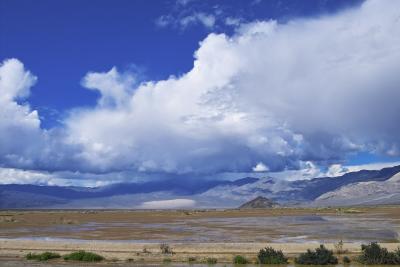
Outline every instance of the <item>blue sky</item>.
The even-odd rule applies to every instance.
[[[294,17],[316,16],[337,11],[358,4],[362,1],[210,1],[190,1],[186,4],[173,1],[119,1],[100,0],[95,2],[87,1],[18,1],[1,0],[1,41],[0,58],[18,58],[39,77],[40,81],[32,92],[29,101],[33,108],[41,110],[42,122],[43,127],[54,127],[55,111],[61,113],[71,108],[83,106],[94,106],[98,95],[81,87],[80,80],[89,71],[106,71],[114,65],[124,70],[133,68],[141,71],[145,78],[156,80],[164,79],[171,75],[178,75],[189,71],[193,65],[193,54],[201,42],[211,31],[232,33],[232,27],[218,21],[214,27],[208,28],[198,23],[184,28],[172,25],[161,27],[156,22],[163,16],[189,16],[197,12],[214,13],[216,9],[224,13],[220,19],[231,17],[240,18],[247,21],[275,19],[284,21]]]
[[[159,175],[175,173],[192,173],[198,176],[229,172],[274,171],[303,168],[309,161],[322,170],[332,165],[358,165],[380,162],[395,162],[399,160],[398,117],[396,106],[388,110],[389,116],[379,116],[384,107],[392,106],[399,90],[392,88],[397,79],[390,74],[398,67],[384,56],[399,47],[395,43],[393,29],[374,37],[375,46],[380,48],[381,60],[374,69],[368,67],[375,49],[367,50],[359,44],[360,58],[366,58],[365,62],[351,60],[353,38],[357,38],[357,22],[365,32],[378,27],[390,29],[392,21],[376,26],[381,21],[371,13],[372,7],[383,10],[397,3],[379,4],[374,1],[317,0],[293,1],[198,1],[194,0],[160,1],[42,1],[0,0],[0,60],[16,59],[5,73],[15,72],[30,73],[29,81],[18,90],[29,90],[28,95],[12,97],[9,110],[3,109],[3,140],[0,161],[2,167],[51,173],[56,172],[108,173],[123,172]],[[213,59],[226,60],[228,66],[252,59],[251,45],[242,45],[240,37],[253,38],[254,48],[267,59],[282,52],[277,68],[293,83],[272,79],[263,80],[259,77],[277,77],[269,68],[275,64],[254,60],[255,69],[235,69],[220,71],[221,67]],[[170,89],[139,88],[148,82],[164,88],[160,81],[182,83],[175,90],[156,97],[148,103],[144,92],[166,90]],[[198,99],[187,100],[196,104],[204,100],[206,104],[194,107],[178,106],[189,98],[180,88],[184,86],[195,93],[204,80],[205,90]],[[357,88],[363,88],[361,75],[369,75],[388,90],[380,94],[376,86],[366,90],[367,96]],[[314,98],[321,103],[329,98],[328,107],[332,112],[310,111],[308,99]],[[6,120],[19,112],[26,114],[37,111],[29,116],[33,123],[17,125]],[[300,76],[316,72],[324,68],[332,68],[332,72],[325,72],[320,75],[333,80],[321,82],[313,78],[303,80]],[[344,88],[342,93],[329,89],[317,96],[303,88],[314,87],[324,91],[325,83],[334,84]],[[372,110],[368,108],[377,94],[389,100]],[[323,60],[303,58],[302,54],[312,53],[312,49],[321,50]],[[201,74],[192,79],[197,84],[185,83],[185,76],[195,76],[197,60]],[[238,47],[231,54],[222,57],[220,52],[230,51],[229,41]],[[351,79],[342,70],[348,67],[359,79]],[[17,145],[10,144],[15,136],[27,141]],[[298,103],[288,96],[294,92],[303,100]],[[320,36],[331,32],[339,34],[319,39],[317,31],[321,31]],[[299,110],[293,111],[281,107],[290,103]],[[349,99],[361,98],[359,108]],[[369,112],[373,113],[373,124],[364,115]],[[357,87],[347,96],[349,83]],[[281,88],[288,88],[288,92],[274,95]],[[182,134],[185,129],[202,135]],[[35,156],[36,151],[47,151],[40,157]],[[248,93],[250,88],[259,88],[259,92]],[[253,32],[266,39],[261,43]],[[159,105],[166,106],[158,114],[156,110]],[[247,101],[232,100],[236,95]],[[325,66],[330,60],[340,63]],[[350,34],[341,28],[346,28],[356,32]],[[208,84],[208,79],[216,80],[215,84]],[[125,103],[131,98],[135,106]],[[4,88],[12,88],[12,84],[4,84]],[[185,127],[181,127],[178,121],[184,121]],[[233,159],[232,154],[244,155]],[[241,73],[247,73],[246,77],[242,80]],[[233,130],[226,134],[226,128]],[[265,67],[265,75],[260,72]],[[15,101],[17,108],[11,107]]]

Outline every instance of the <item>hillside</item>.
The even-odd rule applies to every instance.
[[[390,204],[400,204],[400,172],[399,172],[388,180],[384,181],[374,181],[354,183],[342,187],[336,190],[324,194],[318,197],[315,201],[315,205],[319,206],[322,205],[367,205]]]
[[[258,197],[245,203],[238,208],[241,209],[259,209],[272,208],[278,206],[278,203],[275,202],[267,198],[260,196]]]

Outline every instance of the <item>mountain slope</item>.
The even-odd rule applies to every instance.
[[[141,183],[124,183],[95,188],[75,187],[48,186],[11,184],[5,185],[0,185],[0,209],[17,208],[41,208],[58,207],[61,205],[66,209],[70,203],[75,208],[83,207],[87,208],[92,207],[106,207],[115,208],[120,206],[122,208],[133,208],[135,204],[139,205],[141,201],[149,201],[158,196],[163,197],[190,196],[202,193],[217,186],[241,186],[258,181],[257,178],[248,177],[232,181],[216,180],[215,181],[195,179],[168,179],[157,181],[152,181]],[[128,199],[132,201],[125,201]]]
[[[0,209],[16,209],[29,208],[44,207],[48,207],[54,205],[65,204],[69,202],[64,199],[45,195],[26,192],[10,191],[0,191]]]
[[[354,183],[324,194],[318,197],[315,201],[315,205],[365,205],[388,204],[400,204],[400,172],[385,181],[374,181]]]
[[[118,195],[141,193],[147,193],[165,191],[173,191],[173,192],[185,195],[190,195],[203,192],[216,186],[223,185],[242,185],[256,181],[258,179],[249,177],[233,181],[209,181],[205,180],[201,181],[197,180],[192,181],[189,179],[172,179],[156,181],[152,181],[141,183],[123,183],[113,184],[108,186],[92,188],[78,187],[46,186],[12,184],[4,185],[0,185],[0,192],[5,191],[10,191],[43,195],[65,199],[97,198]]]
[[[323,194],[328,192],[333,191],[345,185],[359,182],[370,181],[383,181],[387,180],[400,171],[400,166],[396,166],[394,167],[384,168],[380,170],[363,170],[355,172],[351,172],[337,177],[332,177],[316,178],[309,180],[302,180],[294,181],[291,185],[291,189],[287,191],[281,193],[284,193],[288,199],[295,199],[299,201],[311,201],[317,198]]]

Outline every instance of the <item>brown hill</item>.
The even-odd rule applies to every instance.
[[[245,203],[238,208],[241,209],[261,209],[272,208],[278,206],[278,203],[275,202],[267,198],[260,196],[258,196],[258,197],[250,201]]]

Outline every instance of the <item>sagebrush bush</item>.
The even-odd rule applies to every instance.
[[[288,263],[288,259],[286,258],[281,250],[276,250],[271,247],[267,247],[265,248],[260,250],[257,257],[260,264],[284,264]]]
[[[163,261],[165,263],[171,263],[172,261],[172,259],[170,258],[164,258]]]
[[[343,258],[343,262],[344,264],[348,264],[352,262],[351,261],[349,257],[348,256],[344,256]]]
[[[326,249],[323,245],[319,245],[321,246],[313,251],[309,250],[305,253],[300,254],[298,258],[294,259],[297,264],[318,265],[323,265],[336,264],[338,263],[338,259],[333,255],[333,251],[331,250]]]
[[[29,253],[26,255],[26,259],[28,260],[32,260],[45,261],[52,259],[59,258],[61,257],[60,254],[51,252],[46,252],[38,254],[33,253]]]
[[[210,257],[206,259],[206,263],[209,264],[216,264],[217,263],[217,259],[215,258],[210,258]]]
[[[173,254],[173,250],[172,249],[168,244],[164,243],[163,243],[161,244],[160,245],[160,249],[162,254]]]
[[[190,263],[196,262],[196,258],[194,257],[189,257],[188,260],[188,262],[192,262]]]
[[[245,264],[249,263],[249,260],[243,256],[239,255],[238,255],[234,257],[233,262],[235,264]]]
[[[337,254],[340,254],[338,255],[346,253],[347,251],[348,250],[344,249],[344,244],[343,240],[340,240],[338,243],[334,244],[335,249]]]
[[[79,251],[77,252],[73,252],[64,256],[64,260],[80,261],[91,262],[96,262],[104,260],[104,257],[95,253],[83,251]]]
[[[386,248],[381,248],[379,244],[375,242],[369,243],[371,244],[361,246],[362,252],[362,254],[358,257],[358,261],[361,263],[370,265],[371,264],[382,264],[395,265],[400,264],[400,248],[393,252],[389,252]]]

